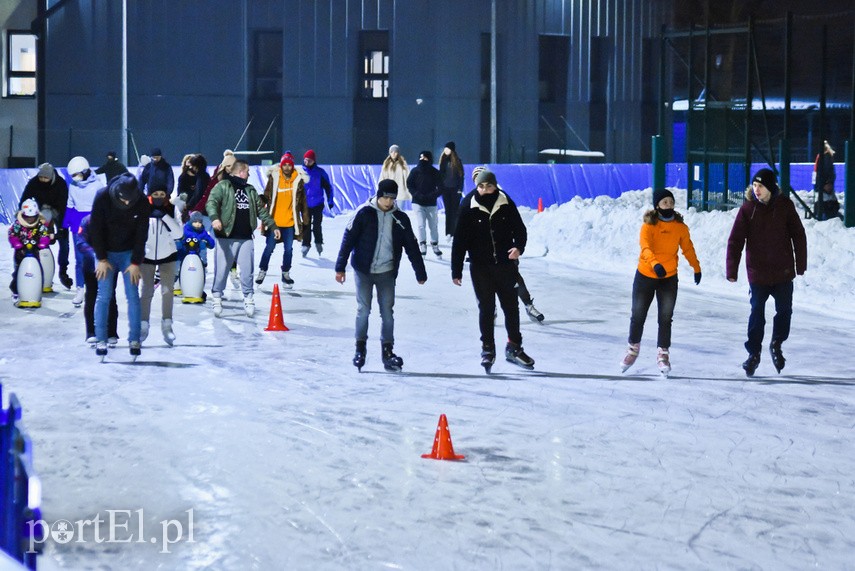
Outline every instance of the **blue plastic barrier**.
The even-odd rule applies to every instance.
[[[0,548],[29,569],[36,569],[36,555],[42,549],[44,529],[42,525],[35,525],[42,520],[40,508],[40,482],[34,471],[32,457],[32,442],[20,425],[22,408],[15,394],[10,394],[8,408],[0,410],[0,493]],[[2,385],[0,385],[0,401],[2,401]]]
[[[646,164],[504,164],[490,165],[491,170],[496,174],[499,185],[508,192],[517,204],[537,208],[538,199],[542,199],[545,207],[566,202],[577,196],[588,198],[605,195],[615,197],[627,191],[649,188],[652,178],[652,165]],[[381,169],[380,165],[323,165],[334,187],[335,203],[334,214],[350,211],[374,194]],[[0,169],[0,223],[10,223],[17,209],[19,198],[28,180],[37,174],[37,169]],[[791,164],[791,185],[798,190],[811,190],[812,163]],[[668,163],[666,167],[666,186],[674,188],[686,188],[689,179],[685,163]],[[268,166],[252,166],[249,181],[260,190],[264,187]],[[470,176],[475,165],[464,165],[465,179],[464,188],[466,192],[475,187]],[[835,164],[838,180],[843,180],[845,165]],[[715,169],[711,169],[711,191],[715,191]],[[731,179],[736,178],[739,172],[731,167]],[[766,165],[756,164],[751,169],[752,173]],[[174,167],[176,179],[180,173],[179,167]],[[65,168],[57,170],[60,175],[65,176]],[[410,204],[401,204],[402,209],[410,209]]]

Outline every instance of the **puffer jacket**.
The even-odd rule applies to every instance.
[[[658,264],[662,265],[666,272],[666,278],[677,274],[678,260],[678,249],[682,250],[683,254],[696,273],[702,272],[692,243],[688,227],[679,213],[674,212],[674,219],[667,221],[660,218],[656,210],[651,210],[645,213],[639,239],[641,249],[639,257],[638,270],[642,275],[650,278],[659,279],[653,268]]]
[[[175,241],[183,237],[183,228],[175,218],[169,214],[158,216],[154,215],[156,211],[153,211],[149,219],[148,235],[146,241],[144,263],[151,264],[165,263],[177,260],[177,247]]]

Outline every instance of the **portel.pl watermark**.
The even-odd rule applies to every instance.
[[[50,523],[41,519],[28,522],[29,553],[36,553],[43,544],[49,540],[60,545],[72,543],[149,543],[158,546],[161,553],[171,553],[170,548],[177,543],[194,543],[194,516],[193,509],[186,510],[181,518],[160,520],[158,525],[150,525],[148,529],[152,533],[146,534],[145,516],[143,508],[135,510],[105,510],[103,516],[100,512],[92,518],[73,521],[61,519]]]

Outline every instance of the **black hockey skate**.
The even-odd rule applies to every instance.
[[[773,340],[770,345],[769,348],[773,364],[779,374],[785,366],[785,359],[782,353],[781,342]]]
[[[358,368],[359,372],[361,372],[361,368],[365,365],[366,355],[366,341],[357,341],[355,353],[352,361],[354,366]]]
[[[108,353],[107,343],[103,341],[98,341],[95,346],[96,350],[96,354],[100,359],[103,363]]]
[[[525,353],[521,345],[510,342],[506,346],[505,355],[507,361],[526,369],[533,370],[535,362],[532,358]]]
[[[760,353],[755,353],[749,355],[748,359],[742,364],[742,367],[745,371],[747,377],[753,377],[754,374],[760,362]]]
[[[382,345],[382,359],[384,367],[387,371],[397,372],[401,370],[403,365],[403,359],[393,353],[393,346],[390,342]]]
[[[485,343],[482,345],[481,360],[481,364],[484,368],[486,373],[489,374],[491,373],[491,369],[495,361],[496,357],[495,344]]]
[[[138,341],[131,341],[129,344],[129,351],[133,361],[137,361],[136,360],[141,354],[141,343]]]

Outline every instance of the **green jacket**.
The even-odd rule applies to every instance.
[[[229,180],[223,179],[211,191],[205,207],[207,213],[211,221],[220,220],[223,226],[222,232],[214,232],[219,237],[226,237],[230,235],[233,229],[236,212],[236,204],[234,187]],[[258,228],[259,217],[266,227],[270,229],[277,229],[274,220],[262,203],[256,190],[252,185],[248,184],[245,189],[249,199],[250,213],[250,224],[253,229]]]

